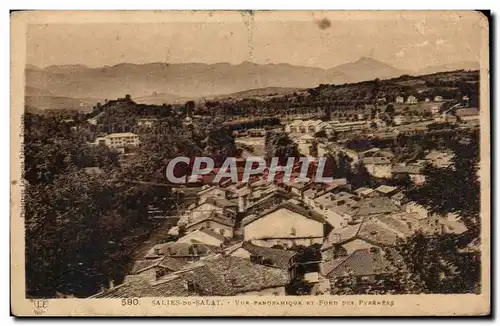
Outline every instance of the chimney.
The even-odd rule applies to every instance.
[[[113,289],[114,287],[114,281],[115,280],[111,279],[109,281],[109,289]]]

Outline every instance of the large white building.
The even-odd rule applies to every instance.
[[[114,133],[101,137],[96,138],[95,145],[105,145],[112,148],[119,149],[129,146],[138,146],[140,143],[139,136],[133,133]]]
[[[251,215],[244,218],[242,222],[244,230],[244,240],[259,246],[271,247],[275,245],[280,245],[289,248],[298,245],[309,246],[316,243],[322,244],[325,233],[324,226],[326,222],[325,218],[321,215],[313,211],[299,206],[297,202],[287,201],[268,210],[258,215]]]
[[[291,133],[310,134],[312,135],[320,131],[325,129],[326,125],[323,121],[319,120],[294,120],[293,122],[285,126],[285,130],[287,133]]]

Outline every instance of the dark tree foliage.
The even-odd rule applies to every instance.
[[[429,165],[423,170],[427,181],[421,186],[412,188],[407,191],[407,196],[411,199],[425,206],[432,212],[441,214],[456,213],[461,217],[473,237],[479,236],[480,192],[480,185],[478,177],[479,151],[479,131],[473,131],[473,132],[455,137],[455,141],[449,144],[454,154],[452,161],[452,165],[446,168],[439,168]]]
[[[280,164],[286,164],[287,159],[290,157],[297,157],[301,156],[299,152],[297,144],[292,141],[286,133],[282,132],[267,132],[265,140],[265,144],[266,158],[270,159],[274,157],[278,157]]]
[[[111,280],[119,284],[130,264],[135,250],[158,225],[148,219],[148,211],[151,204],[165,212],[175,209],[176,205],[170,187],[157,184],[165,181],[163,172],[167,160],[177,156],[194,156],[202,154],[217,156],[234,155],[236,147],[230,131],[212,124],[202,125],[197,128],[182,126],[181,118],[169,117],[160,118],[147,134],[141,135],[141,145],[131,157],[122,158],[123,164],[118,160],[118,154],[106,147],[89,145],[83,121],[73,126],[63,122],[59,117],[26,114],[24,121],[24,157],[26,248],[26,287],[28,297],[53,297],[58,293],[86,297],[96,293]],[[119,106],[136,107],[127,113],[130,119],[140,116],[142,109],[130,100],[119,101]],[[104,130],[114,130],[113,125],[120,122],[114,117],[107,117],[106,113],[100,127]],[[102,174],[90,175],[84,172],[85,167],[98,167],[104,170]],[[114,104],[107,103],[107,110]]]
[[[421,292],[426,293],[478,293],[480,286],[480,260],[477,256],[463,253],[459,251],[466,246],[470,238],[452,234],[444,234],[426,235],[419,232],[409,238],[404,240],[400,240],[396,247],[398,253],[402,258],[402,264],[405,268],[405,271],[420,281]]]

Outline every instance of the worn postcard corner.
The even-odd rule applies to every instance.
[[[467,11],[21,11],[11,13],[11,313],[17,316],[479,316],[490,314],[490,144],[489,23],[483,12]]]

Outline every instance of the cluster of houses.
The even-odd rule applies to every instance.
[[[270,182],[263,175],[255,177],[244,183],[207,185],[202,187],[197,194],[196,199],[181,215],[176,226],[170,230],[171,241],[154,244],[143,258],[133,264],[121,285],[111,287],[92,297],[97,298],[157,296],[240,295],[288,295],[290,284],[299,279],[309,284],[313,295],[330,294],[332,285],[340,278],[355,277],[361,280],[374,280],[394,271],[393,262],[387,259],[387,251],[393,249],[398,240],[408,237],[418,230],[429,233],[444,232],[461,233],[467,230],[456,215],[442,216],[428,212],[426,208],[406,198],[399,188],[388,186],[381,186],[377,188],[354,188],[344,179],[338,179],[329,184],[318,184],[313,182],[285,184]],[[304,248],[315,248],[318,257],[304,257]],[[434,154],[434,160],[440,160],[439,155]]]
[[[346,155],[350,160],[352,165],[362,162],[370,175],[379,178],[393,178],[401,175],[405,175],[409,177],[413,183],[420,185],[425,182],[425,176],[422,171],[427,163],[440,168],[448,167],[452,162],[453,154],[449,152],[434,150],[427,153],[423,159],[412,162],[404,163],[394,163],[394,153],[388,149],[373,148],[366,150],[358,151],[344,147],[337,143],[332,142],[318,144],[317,156],[324,156],[328,154],[336,155],[341,154]]]
[[[400,104],[405,104],[403,103],[410,104],[416,104],[419,102],[415,95],[409,95],[406,99],[402,96],[397,96],[395,99],[395,103]],[[423,100],[426,102],[441,102],[445,101],[442,96],[437,95],[432,99],[428,97],[427,97]]]

